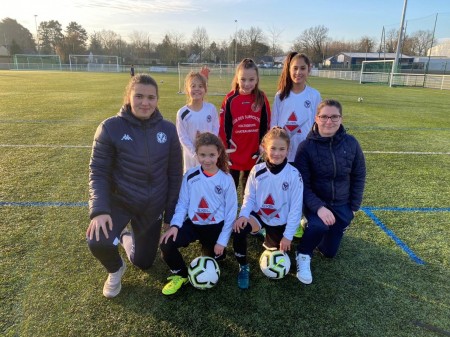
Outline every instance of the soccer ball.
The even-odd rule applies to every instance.
[[[260,264],[261,271],[268,277],[272,279],[280,279],[287,275],[290,269],[291,264],[289,256],[285,253],[279,250],[265,250],[261,255],[259,260]]]
[[[360,103],[363,102],[363,97],[358,97],[357,101]]]
[[[165,82],[163,81],[162,79],[160,82],[161,84]]]
[[[211,288],[215,286],[218,282],[220,275],[220,270],[218,265],[215,259],[211,257],[205,256],[200,256],[192,260],[188,268],[188,277],[190,282],[195,288],[203,290]]]

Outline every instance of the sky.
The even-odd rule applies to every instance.
[[[230,41],[236,30],[260,27],[269,38],[270,31],[280,32],[279,44],[286,50],[290,49],[296,39],[304,30],[314,26],[323,25],[329,29],[328,35],[332,40],[358,41],[362,36],[369,36],[379,43],[383,28],[387,31],[391,29],[399,29],[405,0],[313,0],[309,1],[299,0],[212,0],[205,1],[191,0],[11,0],[1,6],[0,13],[0,20],[8,17],[16,20],[35,36],[37,25],[42,21],[58,20],[64,29],[72,21],[77,22],[89,33],[105,30],[111,30],[120,35],[122,39],[130,41],[130,36],[137,32],[149,37],[151,42],[160,43],[166,33],[173,33],[183,36],[185,42],[189,41],[196,27],[204,27],[208,34],[210,42]],[[433,30],[436,14],[438,13],[435,37],[440,38],[450,38],[450,0],[408,0],[405,19],[407,23],[407,32],[418,30]]]

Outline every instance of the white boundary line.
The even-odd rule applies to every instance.
[[[402,151],[362,151],[366,154],[402,154],[421,155],[450,155],[450,152],[424,152]]]
[[[61,145],[55,144],[56,145],[36,144],[26,144],[28,145],[22,144],[0,144],[0,147],[4,147],[27,148],[92,148],[92,146],[84,145]]]
[[[26,148],[92,148],[92,145],[61,145],[57,144],[53,145],[45,144],[0,144],[0,147]],[[404,151],[362,151],[366,154],[397,154],[420,155],[450,155],[450,152],[426,152]]]

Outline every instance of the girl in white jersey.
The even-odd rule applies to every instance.
[[[176,126],[179,138],[183,148],[184,173],[191,168],[199,165],[195,152],[195,139],[198,134],[204,132],[210,132],[217,136],[219,131],[219,123],[217,110],[213,104],[203,101],[207,91],[207,80],[200,72],[190,72],[185,79],[185,90],[187,97],[187,104],[178,110],[176,118]]]
[[[277,91],[275,97],[272,111],[271,126],[279,126],[285,129],[290,137],[290,145],[288,157],[288,162],[293,163],[299,143],[305,139],[313,124],[315,117],[318,104],[321,102],[321,97],[319,92],[306,84],[311,68],[311,63],[309,59],[305,54],[294,52],[290,52],[287,57],[280,76]]]
[[[233,179],[229,173],[228,164],[228,158],[223,143],[216,135],[207,132],[199,135],[196,140],[195,152],[201,165],[188,170],[184,176],[176,209],[169,228],[160,238],[160,246],[162,257],[174,275],[169,277],[169,281],[162,290],[163,295],[171,295],[176,293],[182,286],[188,282],[188,273],[187,268],[179,249],[181,247],[186,247],[192,242],[199,240],[202,246],[203,255],[210,256],[219,260],[224,258],[225,250],[230,237],[237,210],[237,194]]]
[[[264,137],[261,143],[265,162],[255,165],[251,171],[246,186],[243,204],[238,218],[233,225],[234,235],[233,246],[236,258],[240,266],[238,277],[238,287],[246,290],[249,286],[249,265],[247,259],[247,234],[257,232],[262,228],[266,228],[266,234],[263,246],[267,249],[290,251],[291,242],[299,224],[302,213],[303,191],[303,184],[301,176],[298,170],[287,162],[290,139],[286,131],[279,127],[272,127]]]
[[[288,161],[293,164],[299,144],[306,138],[314,123],[317,108],[321,100],[321,96],[319,92],[306,84],[311,68],[311,63],[308,57],[304,53],[290,52],[286,58],[281,75],[279,79],[277,92],[275,96],[272,113],[271,126],[279,126],[283,128],[288,132],[291,141],[289,150]],[[306,224],[306,219],[302,218],[301,224],[294,236],[297,238],[301,238],[303,234],[303,228]]]

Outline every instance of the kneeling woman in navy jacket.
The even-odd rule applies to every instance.
[[[174,124],[164,119],[158,108],[158,87],[156,81],[148,75],[138,74],[131,78],[125,92],[124,104],[117,115],[107,119],[98,126],[94,139],[89,167],[89,214],[91,220],[86,233],[88,245],[92,253],[106,269],[109,274],[103,288],[103,295],[108,298],[116,297],[121,289],[121,280],[126,268],[126,263],[119,254],[118,245],[122,245],[130,262],[140,269],[148,269],[153,263],[157,252],[162,222],[169,223],[174,213],[182,178],[182,162],[181,147]],[[132,232],[125,229],[129,222]]]
[[[345,230],[350,225],[355,213],[360,207],[362,200],[366,174],[365,159],[361,148],[357,140],[346,132],[342,124],[342,106],[338,101],[329,99],[321,102],[318,107],[314,124],[306,139],[299,145],[295,159],[295,165],[301,173],[304,183],[304,214],[308,221],[308,224],[297,248],[297,277],[303,284],[310,284],[312,280],[310,261],[316,247],[326,257],[335,257]]]

